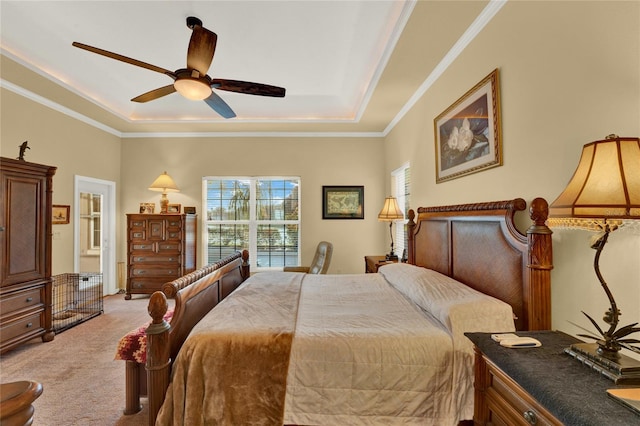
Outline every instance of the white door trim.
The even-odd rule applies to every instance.
[[[86,193],[101,194],[103,199],[101,222],[103,227],[102,234],[102,252],[101,256],[103,279],[103,295],[110,295],[118,292],[117,284],[116,261],[116,186],[115,182],[83,176],[74,175],[74,210],[73,214],[74,220],[74,272],[79,273],[80,245],[80,231],[79,227],[80,221],[80,192]]]

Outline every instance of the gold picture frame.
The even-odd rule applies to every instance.
[[[70,220],[70,205],[52,205],[52,224],[69,224]]]
[[[503,165],[502,146],[500,97],[499,82],[499,70],[495,69],[442,113],[434,119],[435,137],[436,183],[439,183],[498,166]]]
[[[167,213],[172,214],[180,214],[181,212],[181,204],[168,204],[167,207]]]
[[[140,206],[139,213],[144,214],[154,214],[155,212],[155,203],[140,203]]]

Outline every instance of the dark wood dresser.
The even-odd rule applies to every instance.
[[[197,222],[197,216],[192,214],[127,214],[128,249],[128,275],[125,299],[131,299],[131,294],[150,294],[161,289],[163,284],[195,270],[196,266]]]
[[[475,365],[475,406],[474,425],[535,425],[600,426],[609,424],[622,425],[640,425],[640,416],[608,396],[605,390],[622,387],[565,353],[564,349],[579,340],[561,332],[551,331],[515,332],[520,336],[532,336],[542,343],[541,347],[512,349],[503,347],[491,340],[489,333],[464,333],[474,343],[476,352]]]
[[[52,182],[56,167],[5,158],[0,158],[0,346],[1,354],[35,337],[41,337],[44,342],[53,340],[52,317],[51,241],[52,233]]]

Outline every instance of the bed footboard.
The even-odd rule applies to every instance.
[[[152,323],[147,329],[147,358],[146,362],[149,411],[149,425],[153,425],[162,404],[169,384],[171,365],[191,330],[200,320],[224,298],[249,277],[248,251],[244,250],[213,264],[202,268],[164,285],[162,291],[158,291],[151,295],[148,307],[149,314],[152,318]],[[174,313],[170,325],[164,318],[168,308],[167,296],[175,299]]]

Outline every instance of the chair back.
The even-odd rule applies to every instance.
[[[325,241],[321,241],[318,245],[312,262],[309,269],[308,273],[313,274],[326,274],[331,260],[333,248],[332,243]]]

